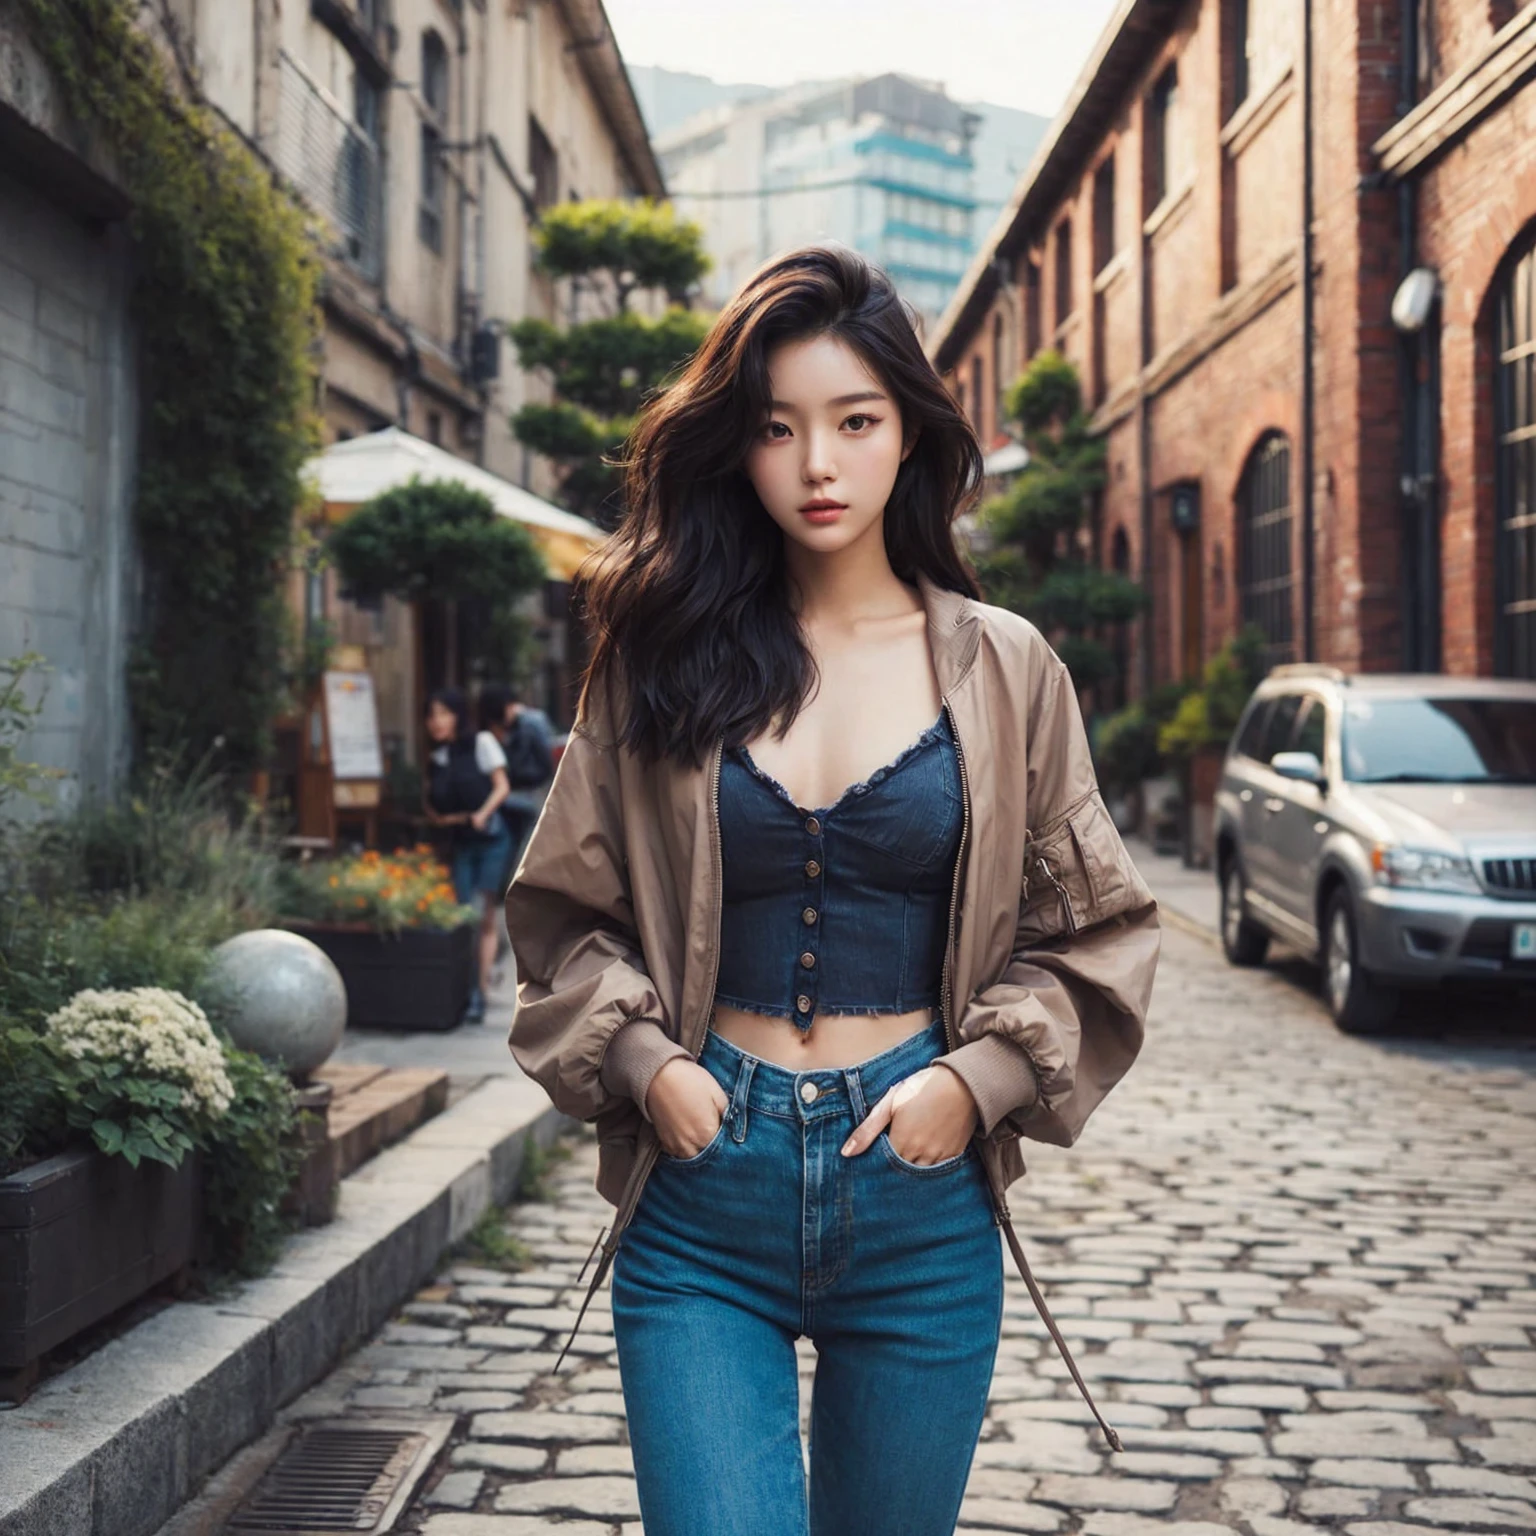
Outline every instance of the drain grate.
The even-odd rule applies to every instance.
[[[309,1426],[294,1439],[224,1528],[229,1534],[283,1533],[287,1536],[316,1536],[326,1532],[384,1533],[391,1528],[452,1428],[451,1418],[431,1424],[332,1423]]]

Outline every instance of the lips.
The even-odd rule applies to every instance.
[[[820,513],[827,513],[846,510],[846,504],[826,499],[819,499],[802,505],[799,510],[803,513],[808,515]]]

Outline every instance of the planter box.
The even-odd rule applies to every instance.
[[[1223,744],[1198,747],[1187,761],[1187,814],[1184,862],[1189,867],[1204,869],[1211,867],[1214,850],[1214,801],[1221,782],[1226,748]]]
[[[199,1223],[201,1181],[198,1155],[190,1153],[178,1170],[145,1161],[135,1170],[121,1157],[109,1157],[93,1149],[67,1152],[0,1179],[0,1397],[25,1395],[36,1362],[51,1349],[129,1303],[188,1264],[193,1258]]]
[[[323,924],[288,920],[283,925],[316,943],[333,961],[343,977],[348,997],[348,1025],[356,1027],[417,1030],[446,1030],[457,1026],[467,1005],[475,974],[475,925],[465,924],[449,931],[406,929],[396,935],[383,935],[359,925]]]

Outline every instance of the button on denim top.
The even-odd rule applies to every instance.
[[[718,782],[724,885],[716,1001],[745,1010],[788,1017],[805,1032],[817,1013],[899,1013],[938,1005],[953,871],[963,819],[960,768],[946,713],[897,756],[824,809],[800,808],[779,782],[759,769],[743,746],[725,752]]]

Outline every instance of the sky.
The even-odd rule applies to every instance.
[[[605,0],[610,22],[626,62],[702,74],[723,83],[746,82],[777,86],[799,81],[895,71],[942,83],[953,100],[990,102],[1053,117],[1114,8],[1114,0]]]

